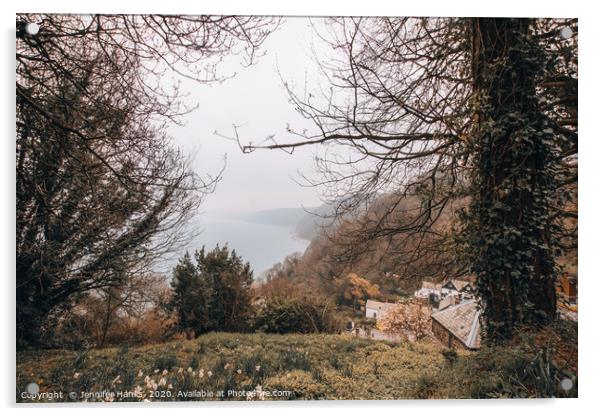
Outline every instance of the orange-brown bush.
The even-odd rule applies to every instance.
[[[429,308],[424,303],[417,299],[413,298],[401,302],[386,314],[382,319],[377,322],[377,328],[385,332],[400,333],[408,339],[418,340],[428,337],[431,333],[431,324]]]
[[[76,348],[89,347],[103,347],[108,345],[131,344],[140,344],[162,342],[175,336],[173,328],[175,321],[173,314],[164,308],[170,295],[169,289],[163,276],[157,275],[145,275],[135,279],[125,286],[91,293],[84,297],[67,313],[55,319],[56,325],[52,328],[53,336],[53,343],[50,347]]]

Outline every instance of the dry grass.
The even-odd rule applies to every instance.
[[[63,401],[83,401],[82,392],[113,392],[114,397],[87,397],[88,401],[252,400],[315,399],[388,399],[506,397],[541,396],[520,373],[530,358],[517,349],[485,350],[476,354],[449,354],[438,344],[429,342],[401,345],[355,338],[344,335],[281,335],[210,333],[193,340],[172,342],[126,349],[114,348],[76,352],[59,350],[20,352],[17,358],[17,401],[35,401],[21,396],[29,382],[40,384],[40,392],[64,392]],[[211,392],[212,397],[190,397],[190,392]],[[119,397],[116,392],[130,392],[128,397]],[[69,391],[77,394],[75,399],[68,397]]]

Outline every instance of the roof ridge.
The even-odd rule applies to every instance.
[[[431,315],[432,318],[443,326],[465,346],[470,349],[479,348],[475,346],[477,340],[479,323],[480,311],[476,306],[477,302],[473,299],[447,308]],[[459,332],[455,326],[451,325],[448,321],[454,317],[456,312],[461,307],[475,307],[473,318],[469,325],[469,329],[468,334],[464,335],[466,333],[462,331]],[[466,312],[462,311],[458,314],[464,315],[468,313],[468,309]],[[460,329],[465,328],[462,325]]]
[[[431,314],[432,317],[436,317],[435,316],[443,313],[448,312],[455,310],[461,306],[465,306],[469,304],[476,303],[476,300],[473,299],[465,302],[461,302],[461,303],[451,306],[441,311],[439,311],[433,314]]]

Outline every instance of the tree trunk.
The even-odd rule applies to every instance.
[[[547,129],[545,118],[539,109],[535,94],[536,78],[542,67],[538,46],[529,35],[530,19],[515,19],[479,18],[473,20],[472,40],[473,46],[473,84],[475,95],[475,170],[473,180],[475,192],[471,208],[473,225],[474,268],[478,278],[478,287],[483,303],[488,335],[496,340],[511,337],[517,326],[547,323],[556,317],[555,270],[549,218],[549,204],[553,187],[553,177],[550,173],[551,151],[549,144],[551,132]]]
[[[113,313],[113,309],[111,308],[110,301],[110,296],[107,300],[107,308],[104,321],[102,330],[101,339],[98,347],[100,348],[104,348],[105,346],[106,341],[108,332],[110,325],[111,316]]]

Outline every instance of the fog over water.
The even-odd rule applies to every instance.
[[[215,214],[224,211],[255,211],[279,208],[303,208],[321,205],[320,189],[300,186],[301,174],[310,175],[314,172],[314,156],[319,149],[307,147],[296,150],[292,155],[282,151],[259,150],[249,154],[243,154],[237,143],[219,136],[233,136],[236,124],[243,144],[252,141],[255,145],[272,135],[280,142],[296,139],[286,130],[289,126],[297,130],[312,129],[312,125],[298,114],[290,103],[283,82],[303,92],[304,88],[314,87],[319,78],[313,52],[319,55],[324,43],[313,32],[312,25],[323,25],[322,19],[287,18],[277,31],[271,34],[261,49],[266,54],[260,57],[255,65],[241,68],[237,57],[226,59],[219,72],[225,75],[236,72],[236,76],[222,83],[202,85],[189,80],[181,80],[181,91],[188,94],[186,103],[199,103],[199,108],[184,117],[184,126],[172,126],[169,132],[176,144],[190,157],[193,168],[200,176],[215,175],[224,167],[221,179],[214,192],[206,197],[193,223],[200,234],[187,246],[190,253],[204,245],[209,249],[226,243],[252,265],[256,276],[291,253],[304,251],[309,242],[295,237],[293,224],[286,226],[245,221]]]
[[[209,215],[201,221],[201,233],[194,239],[193,246],[198,247],[205,245],[207,249],[213,249],[217,243],[222,246],[228,243],[228,247],[235,249],[244,261],[250,262],[255,278],[268,269],[274,264],[282,261],[287,255],[297,252],[304,252],[310,242],[297,237],[294,232],[294,227],[282,225],[275,225]]]

